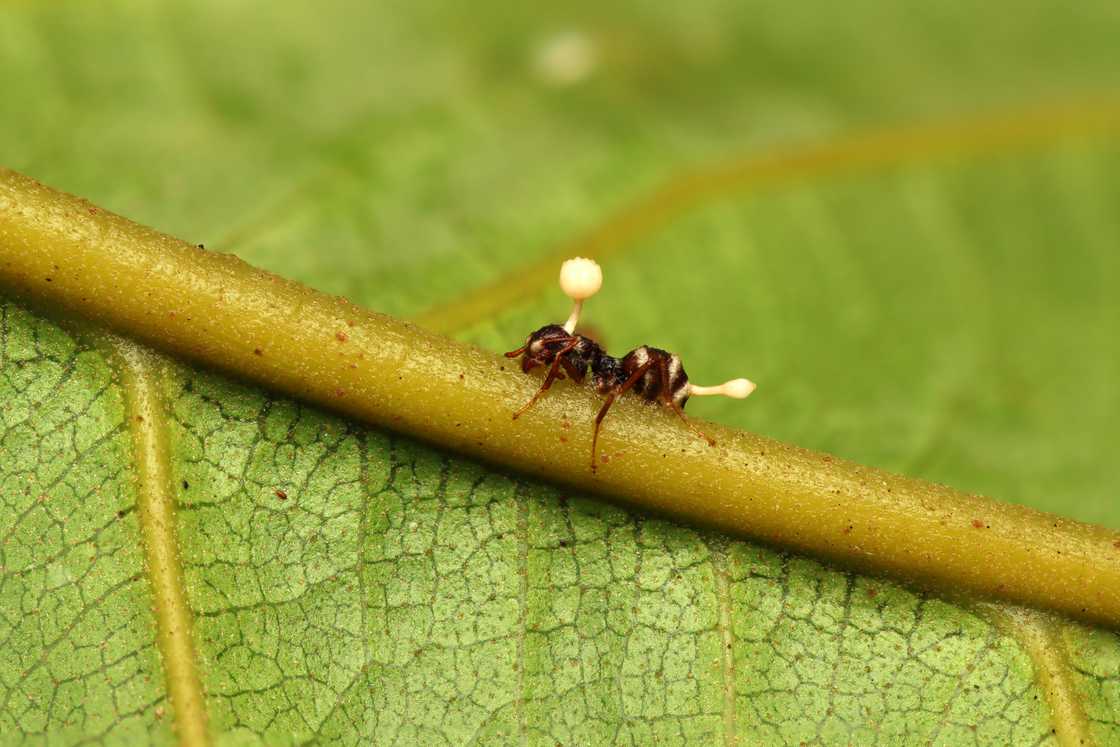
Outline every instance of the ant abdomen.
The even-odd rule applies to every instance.
[[[625,376],[623,381],[639,371],[643,371],[632,387],[632,391],[647,401],[675,405],[683,409],[689,395],[689,385],[688,378],[678,355],[661,349],[643,345],[628,353],[621,361],[621,368]]]

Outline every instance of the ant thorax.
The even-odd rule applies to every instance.
[[[592,368],[594,385],[598,394],[606,394],[616,390],[625,383],[627,376],[623,368],[621,360],[604,352]]]

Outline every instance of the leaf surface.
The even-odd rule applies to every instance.
[[[520,11],[498,5],[408,10],[338,2],[278,10],[266,3],[147,4],[8,4],[0,9],[0,161],[135,218],[381,310],[413,316],[507,277],[685,172],[870,127],[957,118],[1089,92],[1090,108],[1115,103],[1117,18],[1110,4],[1033,3],[1006,8],[809,5],[785,12],[737,3]],[[1054,622],[1063,690],[1078,707],[1064,710],[1026,633],[1004,619],[768,549],[638,515],[359,426],[210,374],[168,363],[159,372],[181,560],[210,727],[219,743],[351,742],[406,743],[1046,744],[1080,734],[1101,744],[1120,743],[1120,644],[1111,632]],[[1119,167],[1115,137],[1073,133],[1009,153],[914,157],[885,169],[802,176],[766,190],[721,193],[614,252],[588,318],[613,351],[648,342],[680,352],[696,381],[749,375],[763,386],[748,403],[697,402],[689,411],[849,457],[1118,528],[1111,449],[1117,434]],[[0,638],[11,653],[0,666],[0,739],[133,744],[176,740],[136,511],[139,486],[120,362],[6,300],[0,330]],[[495,318],[463,321],[462,336],[499,350],[567,311],[555,288],[548,287]],[[594,53],[589,77],[567,85],[546,62],[549,48],[579,33]]]

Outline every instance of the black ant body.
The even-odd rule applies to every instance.
[[[521,357],[521,369],[526,373],[539,366],[546,366],[548,370],[542,385],[530,401],[512,415],[515,420],[534,406],[555,381],[566,377],[577,383],[583,383],[589,372],[596,392],[607,397],[594,421],[591,461],[591,470],[596,471],[595,456],[601,423],[616,399],[630,390],[647,402],[669,407],[695,432],[714,446],[716,442],[687,420],[683,410],[690,395],[721,394],[738,398],[747,397],[755,386],[745,379],[733,380],[717,387],[698,387],[691,384],[678,355],[650,346],[637,347],[620,359],[609,355],[596,341],[574,332],[584,301],[601,288],[601,269],[591,260],[577,258],[563,263],[560,278],[561,288],[576,304],[566,324],[549,324],[533,332],[522,347],[504,354],[511,358]]]

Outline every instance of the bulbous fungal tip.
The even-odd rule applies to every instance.
[[[602,272],[600,266],[592,259],[578,257],[563,262],[560,270],[559,281],[561,288],[566,295],[575,301],[582,301],[596,294],[602,286]]]
[[[727,381],[723,386],[724,394],[729,397],[739,399],[743,399],[750,395],[756,388],[756,384],[748,379],[742,378]]]

